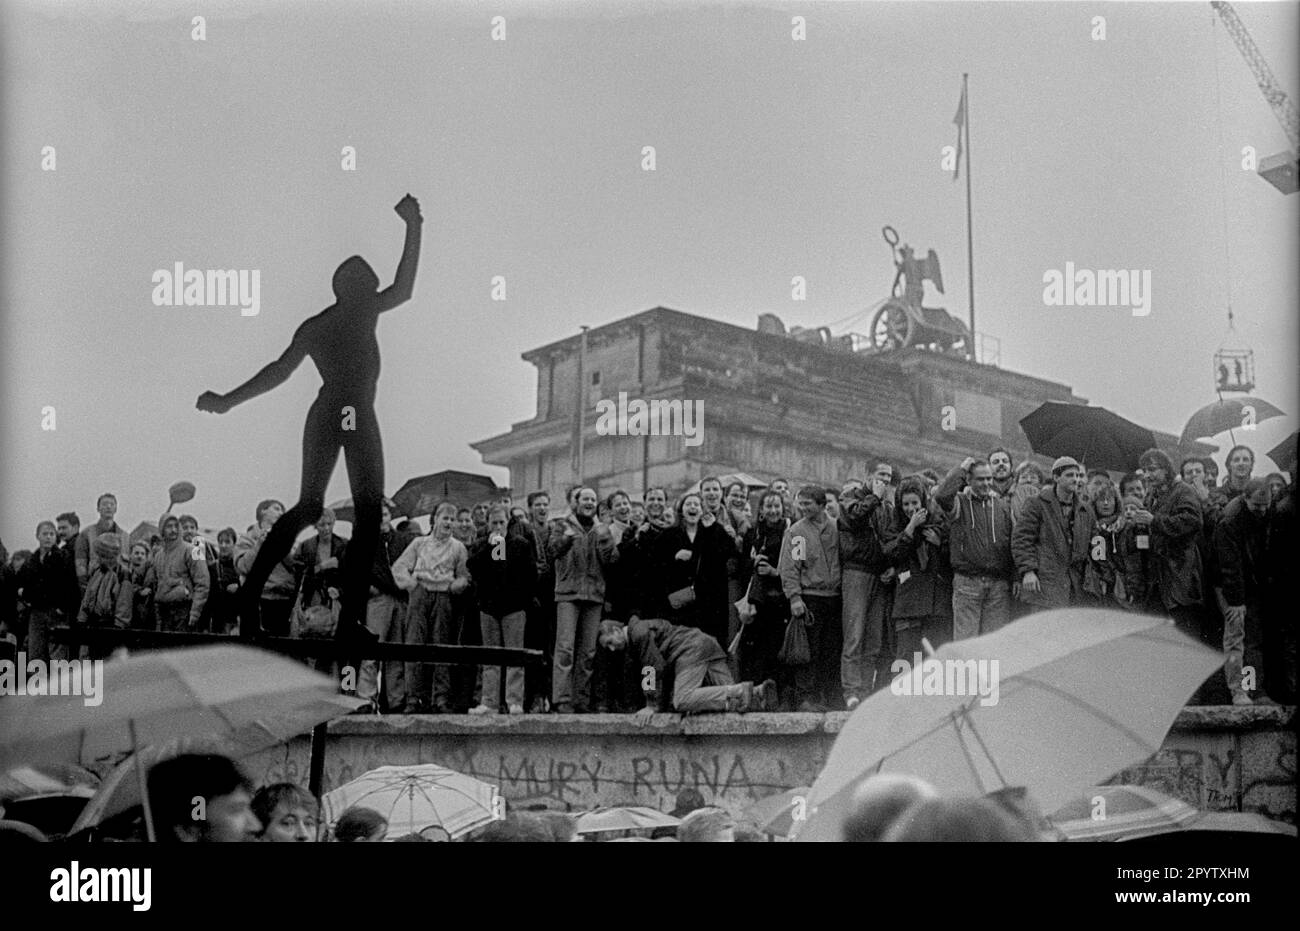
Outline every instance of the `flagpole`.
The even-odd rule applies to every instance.
[[[971,339],[968,355],[971,361],[976,361],[975,308],[974,299],[973,247],[970,138],[969,127],[970,119],[969,115],[970,111],[968,91],[968,73],[963,73],[963,90],[966,168],[966,205],[967,227],[969,324]]]
[[[575,484],[581,484],[585,479],[585,447],[583,426],[585,399],[585,370],[588,326],[584,325],[580,327],[581,333],[577,371],[577,394],[575,411],[576,451],[576,460],[574,464]]]

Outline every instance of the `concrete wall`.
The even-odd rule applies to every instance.
[[[696,788],[709,800],[738,814],[759,798],[814,781],[847,714],[772,714],[696,716],[659,715],[644,729],[636,728],[627,715],[490,717],[438,716],[350,717],[331,724],[325,767],[325,790],[381,765],[435,762],[498,785],[506,798],[519,805],[540,804],[559,809],[582,810],[604,805],[635,803],[670,811],[681,788]],[[1111,781],[1150,785],[1202,809],[1258,811],[1295,824],[1296,740],[1287,725],[1294,708],[1185,708],[1158,754]],[[286,780],[307,784],[309,742],[304,738],[245,760],[257,783]]]

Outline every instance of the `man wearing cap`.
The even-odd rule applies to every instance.
[[[159,630],[167,632],[196,630],[209,594],[210,580],[206,559],[201,548],[195,553],[195,548],[182,539],[180,521],[175,515],[165,514],[160,519],[159,526],[162,537],[161,547],[153,554],[145,578],[145,586],[153,591]]]
[[[96,507],[100,516],[98,521],[82,530],[76,541],[74,560],[77,579],[83,590],[92,571],[95,567],[95,558],[93,545],[98,536],[105,533],[117,534],[120,538],[119,548],[126,545],[129,538],[128,533],[115,522],[117,502],[114,494],[106,493],[99,496]]]
[[[1060,457],[1052,465],[1053,483],[1043,488],[1039,495],[1026,502],[1024,511],[1012,534],[1012,552],[1017,574],[1020,578],[1020,599],[1038,610],[1065,607],[1081,599],[1084,572],[1088,559],[1094,519],[1092,512],[1082,501],[1079,492],[1084,473],[1079,463],[1071,457]]]
[[[93,545],[97,563],[90,572],[77,617],[77,627],[101,628],[114,627],[121,629],[129,628],[131,624],[133,601],[133,587],[120,563],[121,547],[118,536],[112,533],[103,533],[96,538]],[[81,659],[104,659],[113,652],[112,646],[81,646]]]

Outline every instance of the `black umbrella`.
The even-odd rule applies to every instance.
[[[432,512],[441,501],[449,501],[460,506],[469,507],[480,502],[501,496],[506,490],[498,488],[489,476],[450,470],[443,471],[410,479],[392,497],[398,511],[413,519]]]
[[[1182,433],[1181,445],[1189,445],[1194,441],[1242,428],[1249,428],[1254,424],[1279,416],[1284,413],[1266,400],[1245,396],[1222,399],[1201,408],[1190,417]]]
[[[1297,442],[1300,433],[1293,432],[1290,436],[1268,452],[1268,456],[1280,469],[1291,472],[1294,480],[1295,467],[1297,458]]]
[[[1049,401],[1021,420],[1020,424],[1034,453],[1049,457],[1072,456],[1087,467],[1126,472],[1136,468],[1141,453],[1156,446],[1154,435],[1150,430],[1133,423],[1104,408]]]

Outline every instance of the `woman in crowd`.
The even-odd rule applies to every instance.
[[[748,600],[754,607],[754,614],[742,636],[740,664],[741,670],[740,681],[762,682],[770,678],[776,679],[783,695],[788,692],[787,671],[777,660],[784,637],[786,623],[790,616],[788,603],[783,592],[778,568],[782,541],[790,523],[784,512],[784,498],[778,491],[766,491],[760,499],[758,520],[747,532],[744,539],[745,553],[754,570],[746,593]]]
[[[1043,469],[1038,464],[1031,461],[1024,461],[1015,470],[1011,496],[1011,506],[1013,526],[1019,522],[1020,517],[1023,513],[1025,505],[1029,500],[1038,496],[1046,477]]]
[[[352,807],[344,812],[335,824],[333,833],[335,841],[347,843],[364,842],[382,842],[387,838],[388,822],[377,812],[371,809],[360,807]]]
[[[1089,547],[1089,560],[1085,568],[1084,591],[1097,607],[1113,607],[1115,602],[1126,603],[1126,588],[1122,569],[1121,540],[1126,521],[1117,490],[1111,485],[1102,485],[1094,491],[1090,504],[1095,518],[1094,530]]]
[[[953,625],[952,602],[952,577],[939,509],[935,506],[926,509],[927,493],[923,478],[909,478],[901,484],[898,495],[899,508],[893,510],[893,529],[882,549],[897,573],[892,612],[897,647],[896,656],[912,663],[914,653],[922,652],[922,637],[935,648],[952,639]]]
[[[701,494],[688,493],[677,502],[677,524],[665,530],[657,542],[653,562],[658,594],[649,616],[666,618],[677,624],[696,627],[718,640],[722,648],[726,648],[728,613],[727,561],[734,549],[731,537],[712,514],[706,514]]]

